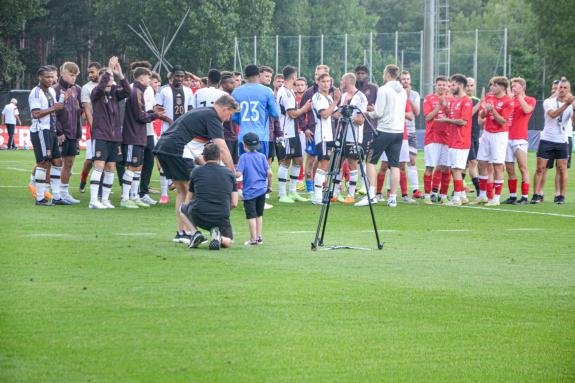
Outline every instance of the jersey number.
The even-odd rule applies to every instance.
[[[176,105],[175,108],[175,113],[176,115],[180,115],[184,114],[184,106],[182,105]]]
[[[242,101],[240,104],[242,112],[242,121],[248,122],[251,121],[256,122],[254,121],[259,121],[260,117],[260,116],[259,112],[257,108],[259,104],[259,101],[252,101],[248,103],[247,101]]]

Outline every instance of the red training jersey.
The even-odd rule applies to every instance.
[[[453,124],[449,124],[450,128],[450,142],[449,147],[456,149],[470,149],[471,145],[471,133],[472,125],[473,103],[467,95],[460,98],[453,97],[450,102],[449,107],[449,118],[457,120],[461,119],[467,122],[465,126],[460,126]]]
[[[514,102],[512,115],[509,127],[509,139],[519,139],[528,140],[528,124],[531,117],[534,109],[529,113],[525,114],[518,99],[514,97]],[[524,99],[527,104],[535,109],[536,99],[529,96],[525,96]]]
[[[486,118],[485,125],[484,129],[488,132],[492,133],[509,132],[509,121],[511,117],[513,110],[513,99],[506,95],[504,95],[500,98],[498,98],[492,94],[488,94],[485,99],[485,102],[492,104],[494,108],[506,121],[502,126],[496,121],[494,116],[492,112],[486,110]],[[482,109],[480,107],[480,112]]]
[[[438,143],[448,145],[449,143],[449,127],[447,123],[439,123],[434,120],[441,118],[446,118],[449,112],[447,107],[441,107],[434,119],[426,122],[426,129],[424,141],[424,145],[427,145],[431,143]],[[423,114],[425,116],[432,112],[439,104],[439,96],[436,94],[430,94],[424,98],[423,109]],[[447,98],[449,104],[450,98]]]

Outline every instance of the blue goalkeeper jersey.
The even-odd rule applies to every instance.
[[[270,117],[277,118],[279,115],[278,107],[273,92],[269,88],[257,83],[246,83],[233,91],[232,95],[239,104],[241,110],[233,115],[232,120],[240,126],[238,138],[238,142],[242,142],[243,136],[249,132],[253,132],[257,134],[260,141],[269,141],[270,137],[269,124]]]

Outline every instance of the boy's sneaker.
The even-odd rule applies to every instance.
[[[35,202],[35,205],[40,206],[54,206],[54,204],[49,200],[45,198],[39,201],[37,199]]]
[[[108,200],[102,200],[101,202],[105,207],[110,209],[114,209],[116,207]]]
[[[132,200],[122,200],[120,203],[121,206],[125,208],[134,209],[136,209],[140,207]]]
[[[394,199],[388,199],[387,204],[388,207],[393,208],[397,207],[397,201]]]
[[[524,197],[520,197],[522,198],[518,200],[513,204],[516,205],[528,205],[529,203],[528,199]]]
[[[180,233],[181,232],[177,232],[175,238],[174,236],[173,241],[174,243],[178,243],[189,244],[191,241],[191,236],[188,234],[184,232]]]
[[[191,236],[190,241],[188,247],[191,248],[197,248],[200,244],[206,240],[202,233],[199,231],[197,231]]]
[[[163,195],[165,196],[161,196],[160,199],[159,203],[162,204],[168,204],[169,202],[169,196],[167,195]]]
[[[259,245],[262,245],[263,243],[263,238],[260,236],[258,236],[257,241]]]
[[[559,205],[563,205],[565,202],[564,196],[560,195],[556,196],[556,197],[554,202]]]
[[[517,197],[509,197],[508,199],[503,202],[503,204],[507,204],[514,205],[517,200]]]
[[[309,200],[308,199],[303,197],[297,193],[292,193],[294,194],[290,194],[289,197],[290,198],[295,202],[309,202]]]
[[[150,205],[144,202],[138,197],[137,197],[132,200],[138,207],[142,207],[146,208],[151,206]]]
[[[251,239],[247,241],[243,244],[246,246],[258,246],[259,244],[258,239],[254,240]]]
[[[415,204],[416,202],[416,200],[411,198],[407,195],[402,197],[402,202],[408,204]]]
[[[213,227],[210,231],[211,240],[209,243],[209,249],[212,250],[219,250],[221,247],[221,236],[220,231],[218,227]]]
[[[282,203],[294,203],[294,200],[290,198],[290,197],[286,195],[286,196],[279,197],[279,202]]]
[[[90,202],[89,207],[91,209],[107,209],[108,207],[103,204],[103,203],[98,200],[97,200],[93,202]]]
[[[55,205],[72,205],[72,203],[68,201],[64,198],[59,198],[61,199],[53,199],[52,202]]]
[[[383,201],[384,199],[383,195],[381,194],[383,193],[377,193],[375,198],[379,201]]]
[[[267,202],[265,203],[264,204],[264,210],[268,210],[273,208],[273,205],[267,203]]]
[[[534,194],[531,200],[530,204],[538,204],[542,202],[543,202],[543,197],[541,195],[535,194]]]

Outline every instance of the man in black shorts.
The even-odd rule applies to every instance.
[[[475,88],[476,86],[475,79],[468,77],[467,80],[466,92],[472,101],[474,106],[473,109],[471,143],[470,151],[469,151],[467,163],[468,173],[472,180],[477,195],[479,195],[479,185],[478,170],[477,153],[479,145],[480,127],[478,121],[478,113],[480,105],[480,99],[475,96]]]
[[[232,115],[239,110],[239,105],[230,95],[224,95],[215,101],[212,107],[202,108],[190,111],[179,118],[159,139],[154,151],[167,178],[173,180],[176,187],[176,213],[178,228],[177,233],[173,241],[177,243],[190,243],[190,232],[192,228],[181,218],[180,211],[181,204],[187,199],[189,177],[194,166],[194,162],[203,163],[202,152],[205,145],[210,140],[220,148],[220,157],[225,166],[233,172],[234,168],[231,156],[224,139],[223,121],[229,121]]]
[[[224,129],[224,135],[227,146],[232,158],[234,165],[237,165],[239,158],[238,140],[237,131],[237,125],[230,120],[223,123]],[[233,77],[233,72],[221,72],[221,89],[227,93],[227,94],[231,95],[235,87],[235,81]]]
[[[195,168],[192,172],[189,184],[189,191],[186,203],[182,204],[180,214],[182,219],[191,230],[190,248],[196,248],[206,239],[197,228],[201,228],[210,231],[209,250],[218,250],[222,247],[230,248],[233,243],[233,234],[230,219],[230,210],[237,207],[238,201],[237,185],[234,173],[229,169],[220,165],[220,147],[215,144],[207,144],[203,149],[202,155],[205,165]]]

